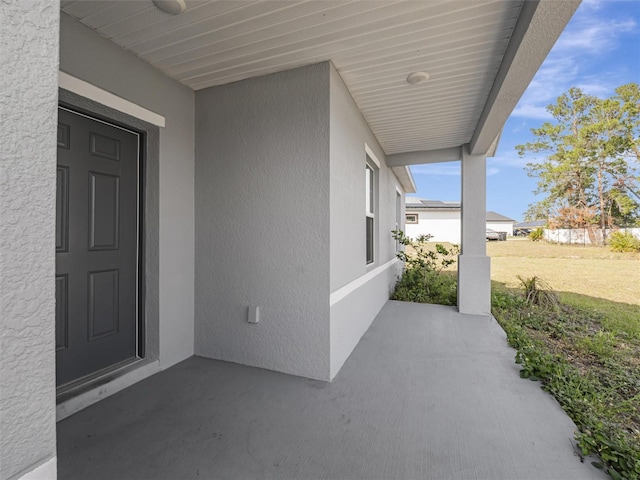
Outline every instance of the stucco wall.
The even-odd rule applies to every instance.
[[[398,262],[394,262],[396,245],[390,234],[396,226],[396,200],[397,190],[403,191],[396,177],[385,163],[385,156],[337,71],[331,65],[331,143],[330,147],[331,185],[331,248],[330,252],[331,290],[331,377],[335,376],[386,301],[395,282],[399,267]],[[365,226],[365,167],[366,157],[365,144],[381,164],[377,171],[378,187],[375,215],[374,263],[366,265]],[[400,224],[403,219],[401,210]]]
[[[163,369],[193,355],[194,268],[194,138],[195,127],[194,94],[189,88],[181,85],[65,14],[61,14],[60,70],[117,95],[165,117],[166,127],[160,129],[159,184],[159,358]]]
[[[49,478],[55,478],[56,431],[55,426],[55,335],[54,331],[55,303],[55,233],[57,89],[59,3],[53,0],[37,2],[4,2],[1,7],[0,50],[2,57],[0,63],[2,86],[0,90],[0,107],[2,123],[2,141],[0,147],[0,381],[0,478],[6,479],[23,475],[42,465],[48,465],[41,472]]]
[[[405,231],[406,235],[413,238],[423,234],[428,234],[432,235],[431,241],[438,242],[448,242],[460,244],[461,240],[461,215],[460,210],[444,211],[432,211],[416,210],[408,208],[407,213],[419,214],[419,224],[406,224]],[[486,221],[486,228],[501,232],[507,232],[509,236],[513,234],[513,222],[492,222]]]
[[[432,241],[443,242],[449,242],[459,244],[461,240],[461,221],[460,210],[455,211],[428,211],[428,212],[407,208],[407,213],[417,213],[419,216],[419,224],[406,224],[405,232],[408,237],[415,238],[420,235],[432,235]]]
[[[318,379],[329,378],[329,64],[325,63],[202,90],[196,93],[196,329],[196,354]],[[260,323],[247,323],[247,310],[250,305],[260,307]]]
[[[338,73],[332,65],[331,70],[331,265],[331,292],[364,275],[368,271],[391,260],[395,254],[395,244],[390,233],[395,227],[395,203],[396,187],[401,189],[399,182],[390,169],[386,167],[384,154]],[[378,196],[376,218],[377,237],[374,244],[375,256],[374,264],[367,266],[366,261],[365,236],[365,176],[364,172],[366,159],[365,144],[370,148],[381,164],[378,172]]]
[[[514,222],[500,222],[496,221],[492,222],[488,221],[486,225],[487,229],[491,229],[500,232],[506,232],[508,236],[513,236],[513,226]]]

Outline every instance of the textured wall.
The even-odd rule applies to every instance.
[[[368,271],[389,261],[394,257],[395,245],[390,233],[395,227],[395,187],[401,188],[397,179],[390,169],[386,167],[384,154],[345,85],[333,66],[331,70],[331,148],[331,292],[364,275]],[[377,236],[374,243],[375,257],[374,265],[366,265],[365,234],[365,176],[364,171],[366,159],[365,142],[381,163],[381,167],[378,171],[378,197],[376,217]]]
[[[43,1],[3,2],[0,8],[0,51],[2,55],[0,62],[2,85],[0,97],[2,136],[0,151],[0,339],[0,478],[4,479],[25,473],[55,457],[55,364],[54,337],[55,215],[58,45],[59,3],[54,0]]]
[[[336,70],[331,67],[331,143],[330,147],[331,153],[331,293],[346,287],[352,292],[338,302],[331,305],[330,321],[331,355],[331,378],[335,376],[388,298],[398,272],[398,264],[388,265],[386,269],[376,270],[395,258],[395,245],[390,232],[396,227],[396,188],[402,190],[396,177],[385,164],[385,156]],[[373,264],[366,265],[365,236],[365,144],[370,148],[381,163],[378,173],[378,196],[375,215],[376,235],[374,241],[375,260]],[[363,276],[374,271],[378,273],[354,289],[348,287],[351,282],[359,282]]]
[[[405,230],[406,234],[413,238],[423,234],[429,234],[433,236],[432,241],[460,243],[461,235],[461,229],[460,210],[454,211],[414,211],[408,210],[412,213],[417,213],[419,216],[419,224],[407,224]]]
[[[165,368],[193,355],[194,225],[194,93],[188,88],[181,85],[65,14],[61,14],[60,65],[61,70],[164,116],[166,120],[166,128],[160,129],[159,190],[159,333],[161,367]]]
[[[329,63],[324,63],[199,91],[196,95],[196,354],[318,379],[329,378]],[[247,323],[247,305],[261,306],[260,324]]]

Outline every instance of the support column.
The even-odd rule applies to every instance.
[[[486,155],[470,155],[468,145],[464,145],[462,154],[461,223],[461,254],[458,259],[458,308],[460,313],[475,314],[490,314],[491,305],[490,259],[486,254]]]

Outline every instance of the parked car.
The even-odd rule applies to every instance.
[[[490,229],[486,229],[486,240],[506,241],[507,233],[505,232],[498,232],[494,230]]]
[[[500,240],[500,236],[499,232],[496,231],[491,229],[486,229],[486,240],[491,241],[495,240],[496,241]]]

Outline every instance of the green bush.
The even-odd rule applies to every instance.
[[[519,275],[517,277],[524,290],[525,301],[530,304],[538,306],[544,309],[549,309],[556,308],[559,304],[559,299],[556,292],[551,287],[548,283],[539,277],[535,276],[528,278],[526,278]]]
[[[540,227],[530,232],[529,237],[532,241],[539,241],[543,240],[544,236],[544,229]]]
[[[408,268],[397,283],[392,299],[395,300],[419,303],[423,303],[447,305],[456,305],[457,301],[457,281],[455,276],[445,272],[429,271],[423,268]]]
[[[633,235],[629,232],[623,232],[617,231],[612,234],[609,239],[609,245],[612,251],[617,252],[640,252],[640,240]]]
[[[421,235],[415,240],[405,236],[401,230],[393,230],[392,234],[394,239],[406,247],[410,247],[412,251],[407,252],[403,251],[397,252],[396,256],[403,261],[405,268],[404,273],[398,281],[392,299],[403,301],[448,305],[457,305],[457,280],[455,275],[442,271],[456,262],[459,248],[456,244],[449,248],[441,244],[429,245],[430,235]]]

